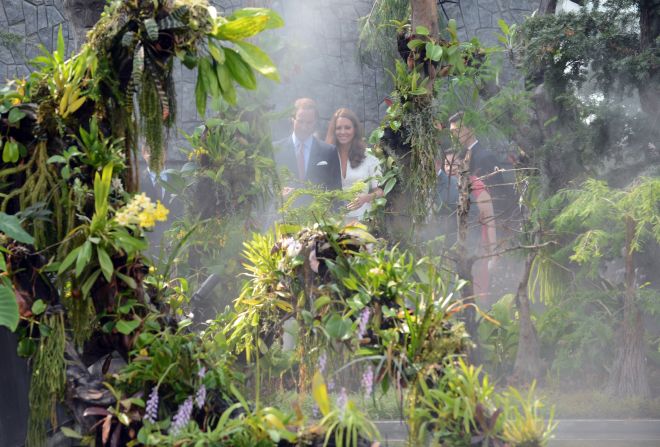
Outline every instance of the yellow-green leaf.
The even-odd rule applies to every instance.
[[[268,16],[254,16],[250,17],[241,17],[218,26],[214,33],[214,37],[221,39],[235,41],[251,37],[259,33],[265,29],[269,20]]]
[[[323,416],[325,416],[330,413],[330,402],[328,394],[326,385],[323,377],[320,371],[316,371],[313,377],[312,386],[312,395]]]
[[[4,285],[0,285],[0,326],[4,326],[13,332],[17,327],[19,320],[19,311],[15,295],[12,288]]]
[[[244,17],[264,16],[268,18],[265,29],[272,29],[279,28],[284,26],[284,21],[278,13],[271,9],[265,8],[243,8],[233,12],[229,17],[229,20],[232,20]]]
[[[248,64],[264,76],[271,80],[279,82],[280,79],[278,71],[273,62],[267,54],[258,47],[248,42],[236,42],[236,47],[238,52]]]

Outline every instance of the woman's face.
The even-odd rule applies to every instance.
[[[345,145],[351,143],[355,135],[355,128],[351,120],[343,117],[339,117],[336,122],[335,130],[335,134],[338,144]]]

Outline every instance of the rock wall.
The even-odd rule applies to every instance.
[[[0,81],[29,75],[28,61],[39,54],[38,45],[43,44],[46,48],[51,49],[56,45],[59,26],[62,25],[63,35],[67,40],[69,49],[73,47],[73,36],[69,37],[69,22],[65,19],[63,0],[1,0],[0,5]]]

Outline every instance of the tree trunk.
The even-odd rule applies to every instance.
[[[557,0],[541,0],[540,5],[537,11],[541,14],[553,14],[555,13],[557,4]]]
[[[412,31],[414,35],[417,26],[424,26],[429,30],[431,38],[432,37],[436,39],[439,33],[437,0],[411,0],[412,18],[411,22],[412,24]]]
[[[644,329],[641,312],[636,303],[635,270],[632,249],[632,243],[635,233],[636,225],[633,219],[629,217],[626,220],[625,289],[622,327],[618,334],[618,347],[608,385],[608,391],[615,396],[627,397],[631,396],[642,397],[649,397],[650,389],[646,373],[646,359],[644,349]]]
[[[657,45],[657,39],[660,35],[660,0],[640,0],[639,4],[640,20],[640,46],[642,51],[649,50],[655,50],[656,55],[658,50]],[[642,109],[651,117],[660,123],[660,69],[657,65],[650,68],[648,78],[642,79],[638,86],[640,101]]]
[[[458,258],[457,265],[457,272],[460,278],[467,280],[469,282],[461,289],[461,295],[465,304],[475,304],[472,271],[472,267],[474,260],[469,251],[467,244],[468,220],[469,210],[471,205],[470,200],[470,165],[472,152],[471,149],[467,149],[460,169],[460,173],[458,177],[459,198],[457,210],[457,222],[458,226],[457,249]],[[476,312],[474,307],[470,306],[464,310],[466,329],[475,344],[476,348],[470,352],[470,361],[475,364],[480,363],[480,357],[477,327],[476,320]]]
[[[541,364],[539,344],[536,332],[531,317],[530,301],[527,293],[529,279],[534,259],[537,255],[531,251],[527,256],[523,274],[516,293],[515,301],[519,316],[519,336],[518,347],[513,372],[513,377],[516,382],[523,383],[527,383],[539,378],[541,370]]]

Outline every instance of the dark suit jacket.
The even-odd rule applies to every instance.
[[[313,139],[309,160],[307,165],[305,181],[324,186],[326,189],[333,190],[341,189],[341,177],[339,159],[335,147],[319,140],[315,136]],[[276,150],[275,161],[278,168],[287,168],[296,180],[298,171],[294,145],[291,136],[274,143]]]

